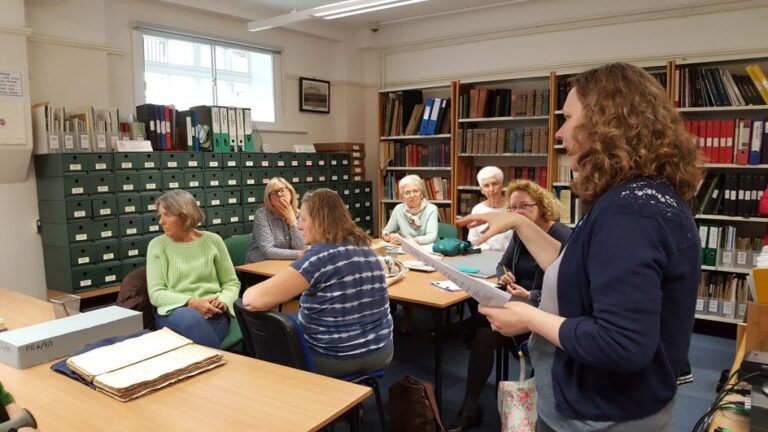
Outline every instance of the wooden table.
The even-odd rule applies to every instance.
[[[389,286],[388,291],[390,300],[395,302],[426,309],[432,313],[435,328],[434,375],[435,390],[438,406],[441,402],[442,384],[442,346],[445,327],[442,322],[444,314],[452,306],[468,300],[470,296],[463,291],[457,292],[448,292],[431,285],[431,281],[447,279],[438,272],[427,273],[409,270],[403,279]],[[269,260],[261,262],[246,264],[235,267],[240,272],[270,277],[289,267],[292,261],[280,260]],[[411,259],[407,256],[399,256],[398,259],[404,260]]]
[[[19,370],[0,363],[0,379],[7,390],[11,392],[19,404],[33,412],[40,430],[45,432],[83,430],[116,431],[157,430],[177,431],[198,430],[316,431],[355,407],[371,394],[370,388],[230,353],[224,351],[225,365],[129,402],[120,402],[50,370],[50,364]],[[49,303],[18,293],[0,289],[0,315],[11,329],[46,321],[53,319],[53,309]]]

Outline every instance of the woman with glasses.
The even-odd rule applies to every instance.
[[[243,296],[243,304],[248,310],[257,311],[268,310],[300,294],[299,324],[303,331],[317,372],[325,375],[339,377],[380,369],[390,363],[394,350],[387,287],[382,266],[378,257],[370,245],[370,239],[352,220],[349,212],[336,192],[324,188],[303,194],[300,216],[300,227],[307,243],[313,246],[287,268],[266,281],[248,288]]]
[[[464,399],[458,416],[448,430],[454,432],[460,432],[481,425],[483,413],[479,405],[480,396],[493,367],[495,350],[504,345],[505,337],[491,329],[489,322],[484,315],[474,314],[475,333],[471,343],[467,372],[467,381]],[[559,206],[553,195],[532,181],[526,180],[515,180],[508,185],[505,194],[508,198],[508,211],[526,218],[543,233],[547,234],[559,244],[564,244],[570,235],[572,229],[557,221],[560,217]],[[497,274],[500,283],[513,295],[538,307],[544,273],[519,237],[514,233],[497,268]],[[523,342],[525,337],[515,338],[519,342]]]
[[[504,174],[498,167],[492,166],[481,168],[477,175],[477,180],[483,195],[487,198],[473,207],[471,214],[481,214],[500,211],[506,211],[506,205],[503,193]],[[511,240],[512,235],[512,231],[508,231],[504,233],[496,235],[481,245],[480,248],[484,250],[489,250],[504,251]],[[470,227],[467,237],[468,242],[474,242],[480,237],[482,232],[486,226]]]
[[[538,431],[617,431],[665,430],[672,420],[678,377],[686,362],[694,320],[696,297],[700,279],[700,240],[691,207],[703,171],[695,139],[685,130],[681,117],[658,81],[637,66],[614,62],[573,76],[563,110],[565,121],[556,134],[568,153],[571,170],[578,174],[570,185],[586,211],[564,248],[520,214],[469,215],[462,223],[488,223],[489,229],[478,241],[513,228],[545,272],[539,309],[522,302],[509,302],[499,308],[480,307],[495,330],[507,336],[532,332],[529,349],[536,371]]]
[[[246,254],[246,263],[258,262],[266,260],[294,260],[301,257],[305,248],[304,240],[301,231],[297,228],[298,200],[295,190],[284,178],[274,177],[266,185],[264,195],[264,205],[255,212],[252,235],[251,244]]]
[[[438,222],[438,210],[436,206],[428,201],[426,197],[426,187],[424,182],[418,175],[407,175],[400,180],[398,184],[399,195],[403,198],[403,203],[397,205],[392,212],[389,220],[382,232],[382,240],[395,243],[397,242],[391,234],[397,233],[404,237],[411,238],[420,245],[433,243],[437,240]]]

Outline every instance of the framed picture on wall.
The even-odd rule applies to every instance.
[[[330,113],[330,82],[321,80],[299,77],[300,92],[299,90],[300,103],[299,106],[301,111],[324,113]]]

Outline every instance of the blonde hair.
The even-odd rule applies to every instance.
[[[518,179],[509,183],[505,191],[507,197],[511,197],[512,193],[519,191],[527,193],[536,203],[539,209],[539,214],[548,221],[558,221],[560,218],[560,205],[551,192],[547,191],[536,183],[529,180]]]
[[[272,177],[266,185],[264,193],[263,201],[266,207],[273,212],[277,212],[270,200],[270,196],[273,191],[281,187],[285,187],[289,192],[291,197],[290,204],[294,211],[295,216],[298,214],[298,199],[296,191],[291,184],[281,177]]]
[[[179,189],[175,189],[165,193],[155,200],[158,210],[161,204],[166,211],[178,217],[183,221],[183,227],[185,231],[191,230],[201,224],[205,220],[205,216],[193,195],[186,191]]]
[[[306,212],[311,220],[318,241],[336,244],[349,243],[355,246],[370,246],[371,240],[365,232],[354,223],[348,210],[337,193],[329,189],[321,188],[316,190],[306,192],[302,198],[302,212]]]
[[[398,183],[398,191],[402,196],[402,190],[407,186],[411,184],[418,184],[423,196],[423,197],[427,197],[427,192],[426,185],[423,179],[417,175],[411,174],[412,175],[407,175],[401,179]]]
[[[600,196],[608,190],[627,180],[643,176],[660,176],[666,179],[676,190],[683,200],[691,203],[702,175],[702,161],[693,137],[683,128],[683,120],[672,104],[664,88],[650,75],[638,67],[623,63],[612,63],[579,74],[572,79],[573,88],[583,108],[582,122],[574,127],[574,149],[569,150],[569,155],[578,154],[577,164],[580,172],[573,182],[573,190],[587,208]]]

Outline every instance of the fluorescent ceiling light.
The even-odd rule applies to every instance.
[[[369,4],[370,7],[358,7],[346,8],[330,12],[324,12],[321,14],[315,14],[312,16],[321,17],[328,20],[330,20],[355,15],[365,13],[406,5],[422,2],[428,0],[403,0],[392,3],[391,1],[380,1]]]

